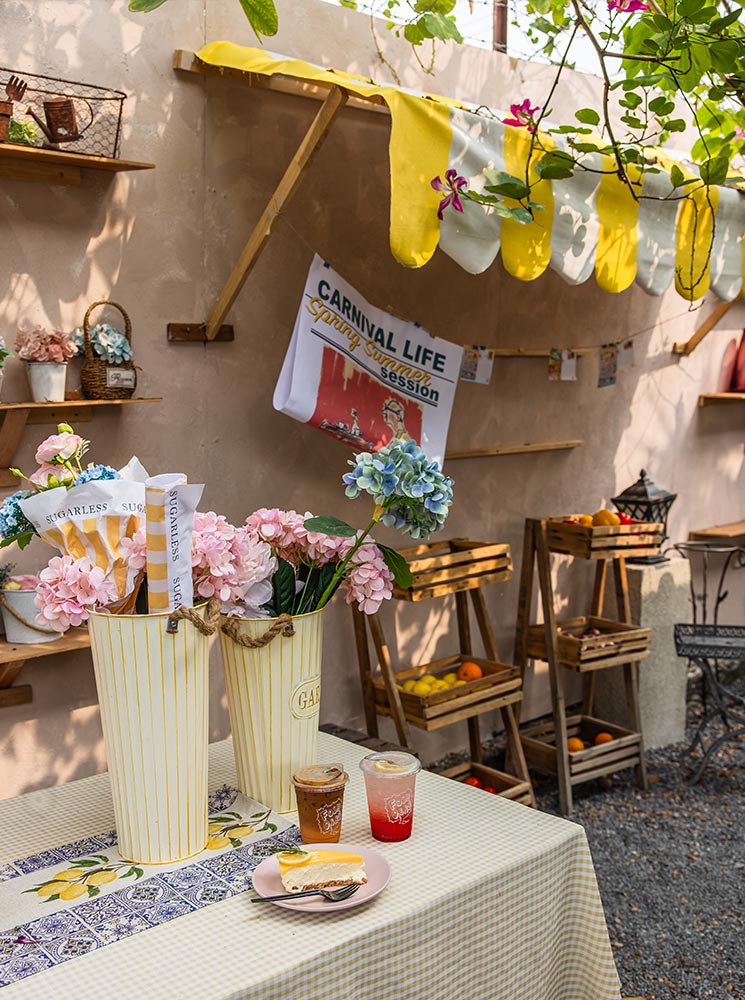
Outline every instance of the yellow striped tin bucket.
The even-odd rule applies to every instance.
[[[292,621],[295,632],[292,636],[279,635],[264,647],[247,649],[220,631],[220,641],[239,786],[245,794],[279,813],[295,812],[296,805],[291,776],[300,768],[316,762],[321,675],[323,610],[295,616]],[[272,619],[238,618],[242,633],[256,639],[265,633]]]
[[[187,621],[180,621],[176,634],[166,633],[168,614],[114,615],[92,613],[88,622],[112,791],[119,852],[123,858],[147,865],[183,860],[204,850],[207,842],[209,659],[210,640]]]

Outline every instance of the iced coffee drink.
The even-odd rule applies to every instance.
[[[292,778],[296,795],[301,836],[304,843],[335,843],[340,841],[344,789],[349,777],[340,764],[330,764],[328,765],[313,765],[297,771]]]

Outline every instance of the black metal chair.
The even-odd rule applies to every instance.
[[[728,594],[725,585],[727,574],[734,562],[745,566],[745,548],[696,541],[676,544],[672,547],[691,562],[692,623],[674,624],[674,635],[677,654],[698,666],[702,675],[703,698],[702,715],[693,738],[683,756],[689,755],[699,746],[704,756],[688,780],[692,785],[699,781],[711,757],[727,742],[745,734],[745,699],[721,682],[719,661],[745,661],[745,625],[719,624],[719,609]],[[709,725],[718,719],[725,725],[725,732],[707,745],[703,737]],[[711,622],[707,620],[710,608],[710,576],[716,579]],[[701,591],[696,590],[696,556],[701,558]],[[712,565],[713,556],[721,559],[721,568]]]

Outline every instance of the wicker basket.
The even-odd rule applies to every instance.
[[[130,318],[121,305],[107,300],[100,300],[91,304],[86,311],[83,324],[85,357],[81,371],[81,384],[84,397],[88,399],[126,399],[131,397],[135,391],[137,379],[135,367],[132,360],[111,364],[96,356],[93,349],[90,336],[90,315],[95,308],[108,304],[119,310],[125,320],[125,334],[130,343],[132,330]]]

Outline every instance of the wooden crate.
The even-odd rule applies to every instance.
[[[481,658],[463,655],[455,655],[427,664],[395,673],[395,677],[403,710],[407,721],[418,728],[431,731],[506,705],[518,703],[522,698],[522,684],[520,672],[517,668]],[[406,680],[415,679],[429,673],[439,678],[450,672],[456,672],[461,662],[476,662],[484,672],[483,677],[454,688],[423,695],[403,690],[401,686]],[[390,714],[384,683],[381,677],[375,677],[373,683],[377,714],[386,715]]]
[[[664,524],[635,521],[629,525],[606,526],[590,526],[568,523],[565,517],[550,518],[546,521],[548,546],[550,551],[593,560],[616,558],[636,558],[646,556],[658,555],[664,538]]]
[[[638,765],[641,760],[641,734],[609,723],[590,716],[575,715],[567,718],[567,737],[579,737],[585,742],[587,749],[568,754],[571,785],[588,781],[598,777]],[[529,726],[521,732],[521,740],[529,767],[547,774],[556,775],[558,771],[555,727],[553,720],[541,724]],[[593,740],[599,732],[608,732],[614,737],[613,741],[594,746]]]
[[[651,630],[595,616],[584,616],[557,622],[559,633],[557,637],[560,665],[583,673],[625,663],[636,662],[649,656]],[[531,658],[546,661],[548,656],[544,624],[529,626],[527,654]],[[580,638],[586,631],[596,627],[602,634],[597,637]]]
[[[414,578],[411,588],[404,588],[394,585],[393,597],[401,600],[418,601],[478,588],[484,585],[510,579],[513,575],[509,544],[487,543],[458,538],[450,540],[424,544],[399,551],[406,560]]]
[[[440,772],[440,776],[463,782],[469,777],[473,776],[480,779],[484,786],[495,788],[499,796],[519,802],[529,806],[533,805],[532,790],[530,783],[514,776],[479,763],[470,761]]]

